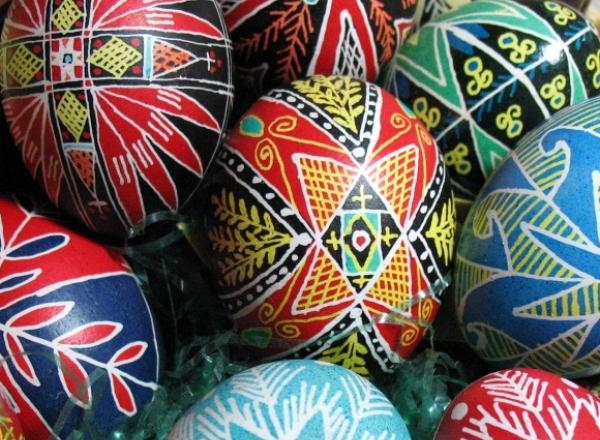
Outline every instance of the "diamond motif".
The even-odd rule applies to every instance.
[[[41,59],[25,46],[19,46],[7,66],[8,73],[21,85],[25,85],[29,83],[42,68],[44,64],[42,59]]]
[[[57,114],[59,119],[73,137],[79,142],[83,131],[86,125],[89,112],[87,108],[78,100],[74,93],[67,91],[63,96],[57,107]]]
[[[65,0],[54,12],[51,19],[54,26],[64,33],[68,32],[77,22],[79,20],[84,17],[83,13],[78,7],[76,3],[72,0]]]
[[[332,259],[336,261],[340,269],[357,292],[362,291],[379,271],[387,256],[401,235],[399,227],[388,211],[380,196],[375,192],[366,178],[360,177],[352,189],[346,195],[343,203],[331,221],[328,228],[323,236],[323,244]]]
[[[127,70],[137,63],[142,60],[143,56],[138,50],[118,38],[113,36],[109,41],[100,48],[92,53],[89,59],[91,64],[101,68],[112,75],[118,78],[123,77]]]

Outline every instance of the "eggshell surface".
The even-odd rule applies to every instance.
[[[459,324],[467,340],[480,356],[498,368],[518,366],[545,369],[566,376],[588,376],[600,372],[600,329],[597,318],[599,311],[600,263],[600,204],[598,196],[600,185],[600,97],[561,112],[522,140],[481,191],[466,220],[458,245],[454,276],[455,301]]]
[[[271,339],[270,347],[255,352],[264,356],[308,357],[338,363],[365,375],[390,370],[414,349],[437,312],[454,253],[455,212],[446,171],[434,142],[424,126],[391,95],[375,85],[344,77],[315,76],[272,91],[253,106],[231,132],[205,183],[206,206],[200,221],[200,245],[218,285],[217,290],[239,330]]]
[[[307,440],[331,438],[358,439],[368,438],[410,440],[405,423],[388,399],[370,382],[346,369],[333,365],[309,360],[295,360],[263,364],[240,373],[222,383],[193,407],[176,425],[168,437],[169,440],[191,440],[209,438],[222,440],[287,439]]]
[[[567,440],[592,439],[600,437],[600,400],[585,389],[568,380],[541,370],[518,368],[491,373],[470,385],[453,400],[441,421],[434,440],[458,439],[471,440],[484,438],[495,439],[540,439]]]
[[[453,181],[453,189],[458,198],[472,201],[487,178],[522,137],[557,111],[597,95],[600,90],[600,42],[596,29],[577,11],[560,2],[527,0],[517,2],[509,0],[484,0],[465,4],[455,10],[438,16],[426,24],[399,49],[392,71],[387,78],[389,89],[409,105],[430,129],[443,153]]]
[[[129,237],[143,232],[149,217],[179,212],[198,187],[223,133],[232,99],[230,48],[220,8],[213,0],[140,0],[122,1],[104,0],[14,0],[9,8],[2,34],[0,76],[4,110],[13,136],[29,171],[44,189],[52,202],[79,220],[93,232],[115,238]]]
[[[126,418],[137,414],[153,397],[162,369],[160,340],[150,310],[137,281],[123,258],[99,245],[67,229],[44,215],[43,209],[26,201],[16,201],[2,196],[0,204],[0,331],[2,335],[0,354],[6,361],[0,364],[0,381],[19,417],[26,438],[66,438],[72,430],[80,428],[86,409],[98,432],[106,434]]]

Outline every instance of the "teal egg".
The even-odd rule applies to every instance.
[[[423,120],[436,139],[452,178],[454,193],[460,201],[471,202],[485,181],[506,156],[527,133],[562,109],[597,95],[600,91],[600,41],[595,28],[576,10],[560,2],[533,0],[516,1],[506,0],[478,0],[433,18],[408,40],[397,52],[393,66],[383,82]]]
[[[168,437],[169,440],[216,439],[228,440],[285,439],[309,440],[322,439],[363,439],[410,440],[410,436],[403,420],[389,400],[370,382],[349,370],[339,366],[312,360],[289,360],[260,365],[238,374],[222,383],[194,406],[176,425]]]

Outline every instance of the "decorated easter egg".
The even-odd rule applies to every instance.
[[[396,49],[411,27],[420,0],[395,1],[391,0],[366,1],[362,0],[303,0],[281,1],[249,0],[220,0],[234,48],[236,90],[244,92],[236,95],[236,112],[239,117],[256,99],[274,87],[287,84],[296,79],[315,74],[335,74],[373,81],[377,78],[381,68],[391,60]]]
[[[517,368],[495,372],[484,377],[471,384],[456,397],[446,411],[440,423],[434,440],[460,439],[464,440],[489,439],[543,439],[564,440],[593,439],[600,437],[600,400],[587,390],[560,376],[541,370],[522,368]]]
[[[198,187],[220,141],[232,98],[230,51],[219,6],[212,0],[136,0],[117,2],[113,0],[13,0],[2,34],[0,74],[4,109],[14,138],[29,171],[44,188],[52,202],[70,213],[94,232],[112,237],[132,235],[144,229],[150,216],[155,220],[181,210]]]
[[[442,151],[451,176],[457,199],[472,201],[486,179],[521,138],[530,130],[559,110],[598,94],[600,90],[600,41],[594,28],[577,12],[564,4],[551,1],[525,0],[519,2],[507,0],[478,0],[433,19],[410,38],[397,54],[388,85],[398,97],[405,101],[430,129]]]
[[[274,90],[254,104],[232,130],[206,179],[205,194],[207,205],[200,223],[201,249],[216,278],[222,300],[240,330],[262,335],[274,341],[264,355],[314,358],[341,364],[364,375],[390,370],[413,350],[438,311],[440,293],[446,285],[454,249],[455,211],[445,167],[432,137],[418,119],[389,93],[376,86],[344,76],[314,76]]]
[[[2,335],[0,354],[5,361],[0,364],[0,382],[19,416],[26,438],[37,439],[67,437],[69,432],[91,418],[98,431],[105,433],[128,417],[136,414],[152,399],[161,371],[160,345],[152,315],[140,287],[123,258],[69,230],[41,214],[41,209],[3,197],[0,201],[0,328]]]
[[[307,440],[332,438],[347,439],[384,439],[411,440],[405,423],[389,400],[370,382],[349,370],[335,365],[309,360],[289,360],[260,365],[238,374],[223,382],[203,399],[193,406],[175,426],[167,440],[191,440],[208,438],[222,440],[287,439]]]
[[[459,323],[468,341],[479,354],[497,367],[524,366],[545,369],[569,376],[587,376],[600,372],[600,328],[597,317],[599,312],[600,270],[600,96],[560,113],[524,138],[483,188],[469,213],[460,238],[454,275],[455,299]]]

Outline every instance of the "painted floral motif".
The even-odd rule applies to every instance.
[[[435,440],[462,439],[467,440],[501,438],[522,439],[574,440],[585,438],[597,438],[600,434],[600,401],[588,391],[565,379],[540,370],[516,369],[500,371],[489,375],[472,384],[453,401],[441,422]]]
[[[197,2],[174,0],[91,0],[81,1],[15,0],[6,19],[1,50],[4,63],[0,68],[4,110],[14,138],[30,173],[43,185],[51,200],[77,217],[92,230],[112,236],[123,236],[131,227],[142,227],[148,214],[161,211],[174,212],[180,209],[197,187],[221,137],[232,93],[229,68],[229,50],[217,4],[210,1]]]
[[[383,0],[332,0],[316,1],[294,0],[279,1],[267,0],[221,0],[226,22],[232,36],[236,61],[236,88],[246,90],[250,96],[241,96],[236,105],[240,108],[240,114],[264,93],[273,88],[313,74],[336,75],[348,75],[354,78],[375,81],[381,68],[391,60],[395,51],[410,27],[417,8],[417,0],[410,0],[399,2]]]
[[[204,399],[194,406],[169,435],[168,440],[208,439],[213,440],[248,440],[258,438],[267,440],[286,439],[306,440],[319,438],[354,439],[408,440],[410,436],[403,421],[389,400],[368,381],[353,373],[337,366],[311,361],[282,361],[259,366],[238,374],[220,385]]]
[[[101,427],[113,426],[120,417],[135,415],[140,406],[151,398],[157,385],[159,370],[158,348],[151,315],[140,290],[124,260],[99,246],[70,232],[37,213],[7,199],[0,199],[0,330],[2,337],[0,352],[7,361],[0,368],[0,380],[22,420],[25,434],[34,438],[46,438],[51,432],[60,412],[69,401],[79,408],[69,414],[65,429],[81,420],[81,410],[93,409],[98,417],[111,417],[99,422]],[[110,392],[106,392],[94,384],[99,374],[106,377]],[[128,313],[135,313],[134,323]],[[127,305],[116,307],[125,300]],[[99,295],[104,299],[98,304]]]
[[[214,172],[207,177],[205,214],[200,234],[206,257],[221,288],[221,299],[242,331],[259,332],[273,341],[271,347],[261,352],[263,356],[309,357],[338,363],[364,375],[390,370],[418,344],[428,324],[434,319],[453,257],[455,225],[455,209],[445,168],[429,133],[396,99],[376,86],[346,77],[315,76],[272,91],[245,114],[216,158]]]

